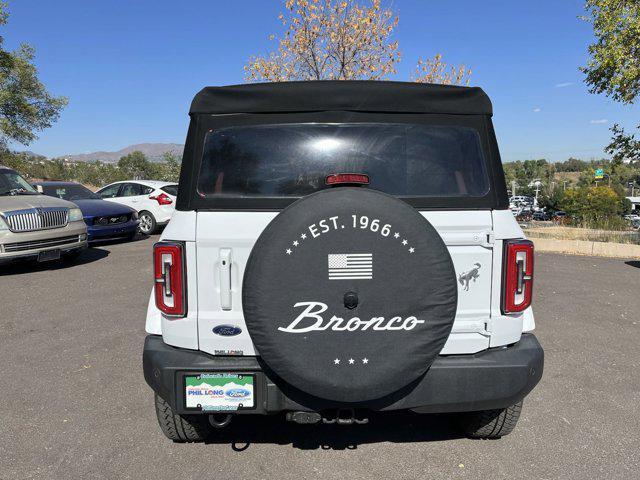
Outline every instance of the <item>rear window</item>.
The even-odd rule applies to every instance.
[[[98,199],[102,198],[82,185],[78,184],[64,184],[62,185],[41,185],[42,191],[45,195],[51,196],[70,201],[89,199]]]
[[[173,196],[177,196],[178,190],[178,185],[167,185],[161,188],[161,190],[162,190],[166,193]]]
[[[479,133],[476,129],[464,126],[441,125],[364,123],[343,123],[339,124],[306,123],[231,127],[210,131],[206,136],[202,162],[198,180],[198,191],[201,196],[298,197],[325,188],[325,177],[337,173],[363,173],[369,175],[372,188],[397,196],[454,197],[482,197],[488,192],[489,185]]]

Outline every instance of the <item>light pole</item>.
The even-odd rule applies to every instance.
[[[531,182],[530,182],[528,186],[530,187],[534,186],[535,188],[535,194],[536,204],[537,202],[537,201],[541,185],[542,185],[542,182],[538,179],[536,179]]]

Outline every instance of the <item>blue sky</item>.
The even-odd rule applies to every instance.
[[[241,2],[140,0],[132,1],[112,0],[108,2],[74,1],[10,0],[10,20],[2,30],[8,49],[24,41],[35,46],[40,76],[51,92],[68,96],[71,101],[54,127],[45,131],[27,149],[49,156],[100,150],[116,150],[135,142],[183,142],[188,124],[187,110],[192,97],[202,86],[242,83],[243,66],[250,55],[264,53],[276,45],[267,36],[281,31],[277,16],[283,9],[281,1],[247,0]],[[393,0],[400,19],[395,34],[404,57],[393,79],[408,80],[418,58],[441,52],[449,63],[465,63],[473,69],[472,84],[483,87],[494,102],[494,119],[503,161],[541,157],[555,161],[574,156],[585,159],[600,158],[610,137],[609,127],[616,121],[630,129],[640,121],[640,108],[619,105],[603,96],[588,94],[578,67],[586,63],[586,49],[593,36],[589,25],[576,18],[583,13],[583,1],[459,1],[451,2]]]

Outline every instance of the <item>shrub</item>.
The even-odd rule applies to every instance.
[[[581,226],[592,228],[610,228],[619,229],[623,227],[624,223],[620,216],[624,209],[623,198],[612,188],[605,186],[598,187],[581,187],[566,190],[559,206],[563,210],[573,217],[575,223]]]

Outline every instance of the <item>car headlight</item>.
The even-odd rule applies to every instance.
[[[77,221],[81,221],[83,220],[83,216],[82,211],[78,208],[72,208],[70,209],[69,210],[69,214],[68,221],[71,222]]]
[[[3,218],[0,215],[0,232],[3,231],[9,230],[8,226]]]

